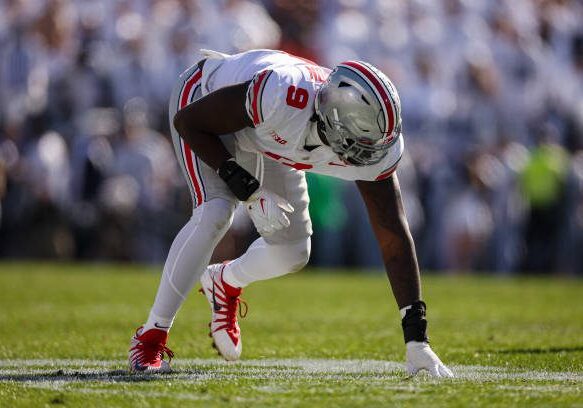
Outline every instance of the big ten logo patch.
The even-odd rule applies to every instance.
[[[271,136],[278,144],[283,145],[287,144],[287,141],[284,139],[274,131],[273,130],[269,132]]]

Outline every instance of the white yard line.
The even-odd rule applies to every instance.
[[[0,360],[0,388],[7,382],[20,384],[25,387],[71,393],[99,395],[117,395],[153,398],[170,397],[175,400],[199,401],[208,399],[212,396],[181,391],[169,393],[157,391],[147,386],[149,381],[154,381],[153,385],[163,381],[175,384],[192,384],[211,383],[215,381],[236,381],[242,379],[262,380],[255,387],[258,392],[265,394],[289,393],[289,381],[326,382],[360,381],[369,385],[373,384],[388,390],[401,391],[404,398],[412,392],[419,392],[423,386],[438,383],[425,376],[419,381],[407,381],[402,364],[397,362],[373,360],[292,359],[245,360],[235,363],[230,363],[217,359],[178,359],[173,361],[174,373],[160,375],[130,375],[127,371],[125,361],[109,360],[57,359],[16,359],[12,360]],[[497,367],[459,365],[451,367],[457,377],[453,381],[465,381],[494,383],[496,388],[512,393],[538,393],[579,392],[583,384],[583,373],[535,371]],[[127,385],[134,381],[141,386],[139,390],[128,390]],[[241,402],[252,402],[243,398],[239,398]],[[114,384],[119,384],[123,389],[116,388]]]
[[[300,379],[340,379],[345,376],[349,376],[353,379],[372,380],[398,380],[404,378],[403,365],[397,362],[374,360],[295,359],[244,360],[236,363],[228,363],[218,359],[177,359],[172,362],[176,372],[167,377],[174,380],[205,381],[242,378],[283,380],[291,378]],[[0,381],[17,381],[29,383],[50,382],[61,382],[68,383],[98,381],[130,381],[132,377],[125,372],[126,362],[116,360],[48,359],[16,359],[14,360],[0,360]],[[583,373],[537,371],[499,367],[458,365],[451,367],[458,379],[479,382],[508,380],[541,381],[568,381],[580,386],[583,382]]]

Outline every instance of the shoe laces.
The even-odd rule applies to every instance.
[[[236,322],[236,318],[237,312],[241,318],[245,318],[247,314],[248,310],[248,305],[246,301],[242,299],[238,296],[233,296],[231,297],[227,297],[226,312],[226,320],[230,326],[234,326]]]
[[[163,343],[149,342],[140,341],[134,348],[135,350],[139,350],[141,353],[140,359],[142,363],[153,363],[159,359],[162,360],[164,359],[164,355],[168,356],[169,362],[171,361],[174,356],[174,352]]]

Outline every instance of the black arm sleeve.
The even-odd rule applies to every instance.
[[[229,188],[240,201],[246,201],[260,186],[259,181],[252,175],[239,165],[238,165],[234,159],[229,159],[220,166],[217,172],[219,176],[223,179]]]

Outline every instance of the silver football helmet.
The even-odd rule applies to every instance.
[[[318,131],[337,155],[343,160],[357,166],[371,165],[380,162],[386,155],[391,145],[396,142],[401,132],[401,113],[400,100],[396,89],[388,77],[370,64],[359,61],[347,61],[336,66],[320,89],[315,99],[315,108],[318,119]]]

